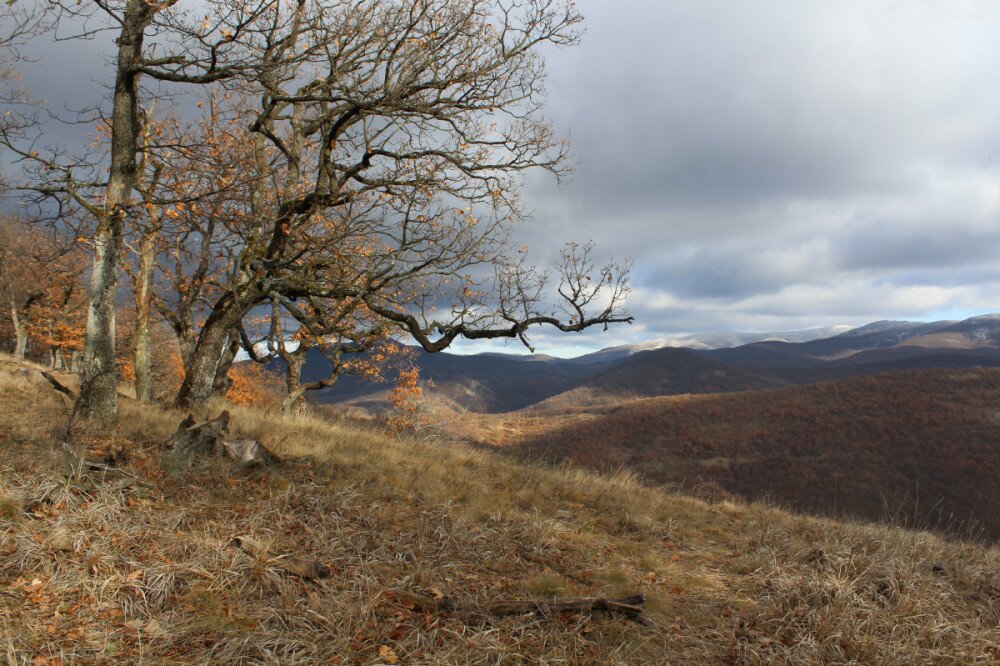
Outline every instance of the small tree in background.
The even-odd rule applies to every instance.
[[[62,369],[72,364],[72,360],[81,349],[84,330],[86,295],[80,263],[84,255],[72,237],[12,218],[0,219],[0,295],[4,306],[2,314],[9,324],[10,340],[8,348],[16,358],[23,359],[30,355],[36,360],[49,362],[52,367]]]
[[[423,410],[425,397],[425,390],[433,387],[433,382],[420,380],[419,369],[415,368],[401,370],[393,388],[388,395],[388,399],[393,408],[387,418],[390,429],[398,431],[415,431],[421,428],[421,414]]]

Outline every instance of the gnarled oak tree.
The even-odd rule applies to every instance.
[[[275,188],[260,200],[246,229],[230,289],[216,300],[201,332],[177,403],[187,407],[198,407],[212,394],[220,357],[232,333],[258,305],[276,302],[302,325],[322,332],[341,313],[357,313],[409,335],[428,351],[441,351],[456,339],[521,338],[532,325],[547,324],[568,332],[632,319],[622,308],[628,288],[627,265],[592,266],[589,247],[570,247],[559,266],[558,307],[545,300],[550,275],[530,268],[510,239],[511,224],[524,216],[517,194],[522,172],[535,167],[564,174],[566,146],[540,117],[544,76],[542,46],[574,44],[579,35],[580,17],[571,5],[545,0],[440,0],[304,1],[274,8],[274,29],[246,42],[259,68],[252,79],[239,79],[239,93],[256,101],[249,127],[260,153],[258,177]]]
[[[44,0],[57,26],[80,25],[84,35],[113,30],[117,54],[110,112],[102,117],[109,137],[107,153],[80,158],[9,137],[7,143],[29,168],[30,189],[91,217],[87,235],[94,254],[79,413],[106,418],[116,413],[114,357],[114,298],[126,229],[136,229],[134,275],[141,323],[159,303],[152,271],[170,245],[152,237],[166,229],[164,210],[179,211],[188,178],[156,171],[171,165],[151,140],[140,104],[142,81],[219,88],[240,120],[229,130],[241,177],[226,201],[226,220],[207,219],[208,204],[195,209],[197,229],[174,224],[176,257],[211,257],[212,271],[191,273],[196,265],[178,259],[174,276],[200,275],[197,309],[205,315],[194,338],[181,341],[186,372],[176,403],[197,408],[218,390],[240,341],[249,341],[248,323],[271,303],[315,344],[340,345],[339,353],[394,331],[412,337],[427,351],[441,351],[457,339],[517,338],[526,344],[528,328],[545,324],[566,332],[631,320],[623,305],[628,289],[628,265],[594,265],[591,246],[568,245],[553,274],[533,269],[511,239],[512,224],[526,217],[517,193],[525,170],[542,169],[561,177],[566,171],[567,146],[543,119],[544,47],[572,45],[579,39],[581,18],[571,3],[546,0],[172,0]],[[190,334],[191,312],[183,312],[174,329]],[[147,354],[140,339],[135,358]]]

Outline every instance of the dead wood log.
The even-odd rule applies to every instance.
[[[237,536],[230,540],[230,547],[238,548],[252,557],[262,560],[281,569],[287,573],[305,579],[320,579],[330,577],[333,572],[329,567],[317,561],[303,558],[288,553],[282,554],[271,553],[264,545],[251,537],[245,536]]]
[[[645,601],[644,595],[639,594],[616,598],[592,597],[543,600],[502,600],[491,603],[480,611],[458,609],[450,597],[446,596],[435,598],[404,590],[390,590],[385,593],[387,598],[407,608],[424,612],[453,613],[465,622],[483,622],[489,617],[502,617],[535,613],[543,615],[557,615],[561,613],[592,613],[597,611],[621,615],[646,627],[652,623],[643,615],[640,607]]]
[[[602,611],[621,614],[633,619],[641,617],[642,611],[638,606],[646,601],[643,595],[632,595],[627,597],[615,598],[582,598],[558,599],[539,601],[530,600],[520,601],[499,601],[491,604],[485,609],[487,614],[495,616],[507,616],[533,613],[548,614],[556,614],[566,612],[585,612]]]
[[[456,610],[455,604],[451,598],[443,595],[432,597],[401,589],[390,589],[383,594],[386,598],[410,610],[432,613],[442,613],[451,612]]]
[[[222,441],[223,452],[241,465],[250,466],[276,464],[280,462],[280,458],[274,454],[258,441],[251,439],[232,442],[228,441]]]
[[[167,443],[173,452],[188,460],[195,455],[224,455],[243,465],[253,466],[277,464],[281,459],[256,440],[250,439],[234,441],[226,440],[230,418],[229,411],[223,411],[220,415],[212,419],[197,423],[191,414],[180,423],[175,433]]]
[[[102,460],[82,459],[79,464],[79,471],[81,476],[94,477],[90,472],[100,473],[100,477],[96,477],[96,480],[111,479],[119,479],[111,486],[111,490],[124,490],[134,487],[154,488],[152,484],[138,477],[134,474],[114,464]]]

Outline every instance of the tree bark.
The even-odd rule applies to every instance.
[[[83,355],[80,396],[76,404],[76,414],[85,417],[111,421],[117,414],[117,375],[115,365],[115,301],[118,279],[118,259],[123,241],[124,223],[136,178],[136,155],[141,121],[138,101],[140,72],[134,67],[141,59],[145,31],[156,7],[141,0],[126,0],[122,25],[117,42],[118,48],[111,127],[111,161],[103,210],[92,238],[94,258],[89,295],[88,313]]]
[[[140,243],[140,261],[139,270],[136,280],[135,307],[136,313],[136,327],[134,349],[135,392],[137,401],[148,404],[152,398],[150,313],[154,262],[154,246],[152,238],[144,237]]]
[[[175,401],[176,406],[190,410],[201,409],[216,392],[216,379],[223,357],[223,353],[230,340],[232,330],[238,326],[244,312],[255,305],[262,297],[261,293],[247,295],[238,305],[231,294],[226,294],[216,304],[204,325],[185,371],[185,376]]]
[[[26,356],[28,337],[25,323],[22,320],[15,303],[11,300],[10,305],[11,317],[14,329],[15,337],[14,357],[19,360],[24,360]]]
[[[306,359],[306,353],[289,352],[281,355],[286,364],[286,382],[287,394],[282,403],[282,414],[287,417],[299,416],[305,413],[306,402],[304,396],[307,389],[302,386],[301,379],[302,368]]]
[[[289,350],[286,344],[280,312],[275,307],[272,311],[273,324],[277,342],[278,354],[286,365],[286,371],[285,380],[287,392],[282,402],[282,416],[289,417],[301,415],[305,412],[305,402],[304,395],[306,390],[301,381],[301,372],[307,356],[309,346],[304,338],[299,341],[299,346],[294,350]]]
[[[238,329],[230,330],[228,342],[224,348],[215,371],[214,388],[214,395],[220,397],[224,397],[231,387],[233,382],[229,375],[230,370],[240,349],[240,339]]]

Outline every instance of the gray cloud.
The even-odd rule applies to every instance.
[[[529,181],[527,199],[535,204],[537,224],[520,232],[535,247],[556,236],[593,237],[607,253],[634,256],[637,265],[634,307],[642,326],[612,337],[626,339],[673,332],[719,329],[768,329],[866,321],[876,317],[922,317],[998,309],[993,271],[1000,246],[1000,73],[990,65],[1000,56],[1000,6],[986,2],[795,2],[733,3],[717,1],[604,3],[594,0],[578,3],[590,22],[583,46],[551,55],[552,116],[558,127],[571,132],[579,165],[574,181],[560,189],[541,179]]]
[[[571,135],[578,164],[574,180],[559,187],[544,173],[529,176],[524,195],[536,218],[517,231],[539,261],[553,257],[561,239],[596,240],[602,253],[635,258],[634,326],[568,337],[537,333],[540,350],[568,352],[675,333],[724,329],[773,330],[901,317],[928,318],[1000,309],[996,296],[1000,278],[1000,112],[1000,5],[990,0],[844,0],[835,3],[789,0],[737,3],[720,0],[578,0],[588,26],[582,46],[549,52],[549,116],[560,131]],[[103,94],[89,73],[102,64],[97,44],[74,47],[54,47],[60,64],[42,63],[25,71],[26,82],[50,99],[100,99]]]

